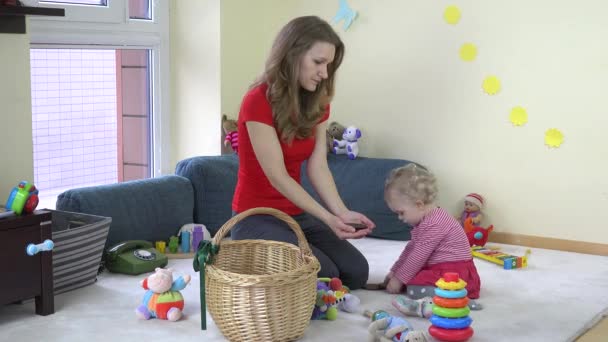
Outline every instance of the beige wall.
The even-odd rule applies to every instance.
[[[220,0],[180,0],[171,2],[171,62],[172,104],[171,108],[172,146],[171,155],[172,165],[185,158],[200,155],[216,155],[220,153],[220,52]]]
[[[608,32],[603,15],[607,10],[605,2],[599,0],[583,2],[538,0],[533,2],[519,0],[501,3],[464,0],[457,2],[462,11],[462,21],[454,27],[441,20],[446,2],[388,0],[381,2],[348,0],[360,15],[347,32],[335,25],[346,44],[347,54],[339,75],[337,95],[333,104],[333,118],[345,124],[355,124],[363,130],[361,149],[365,156],[411,159],[429,166],[439,176],[441,189],[440,204],[456,214],[461,210],[461,198],[470,191],[481,192],[487,199],[486,216],[498,231],[604,243],[608,243],[608,231],[605,226],[608,216],[608,147],[604,135],[608,125],[608,103],[603,95],[608,74],[608,46],[604,42]],[[330,21],[337,8],[337,1],[310,0],[290,2],[287,9],[284,1],[245,2],[234,0],[222,0],[222,110],[236,115],[242,94],[254,76],[260,72],[267,50],[279,27],[292,16],[314,13]],[[554,127],[564,131],[566,141],[561,148],[552,150],[544,146],[544,131]],[[481,91],[482,79],[489,74],[498,75],[504,88],[497,96],[488,96]],[[515,129],[508,120],[510,108],[523,105],[529,112],[529,124]],[[474,42],[480,51],[477,60],[471,63],[462,62],[457,54],[464,42]]]
[[[0,34],[0,152],[0,205],[4,206],[10,190],[22,180],[34,182],[33,163],[31,96],[29,46],[29,34]]]

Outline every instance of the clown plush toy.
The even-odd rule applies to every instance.
[[[144,296],[142,304],[136,310],[136,314],[138,318],[146,320],[153,318],[165,319],[171,321],[178,321],[182,316],[182,312],[184,305],[183,297],[179,291],[185,288],[192,278],[188,274],[173,281],[172,269],[166,269],[156,268],[155,273],[149,276],[141,282],[142,287],[147,290]]]

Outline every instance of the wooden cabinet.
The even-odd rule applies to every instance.
[[[30,257],[26,252],[26,248],[30,243],[38,244],[47,239],[51,239],[52,234],[51,213],[47,211],[36,211],[31,214],[0,219],[0,268],[0,305],[8,304],[31,298],[35,298],[36,313],[40,315],[48,315],[54,313],[54,302],[52,256],[52,251],[42,251]]]

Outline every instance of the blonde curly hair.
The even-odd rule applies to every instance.
[[[413,202],[420,201],[425,205],[432,204],[437,200],[438,190],[436,177],[429,171],[424,168],[413,163],[392,170],[385,183],[385,198],[387,198],[389,191],[393,190],[398,192],[401,195],[405,196]]]

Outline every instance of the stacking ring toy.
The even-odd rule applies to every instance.
[[[434,284],[441,289],[450,290],[459,290],[465,288],[467,284],[464,280],[460,279],[457,281],[453,281],[447,282],[449,281],[444,280],[444,278],[441,278]]]
[[[433,303],[436,305],[446,308],[457,308],[464,307],[468,305],[469,300],[467,297],[461,298],[450,299],[437,296],[433,296]]]
[[[471,325],[473,320],[468,316],[460,318],[448,318],[442,317],[435,315],[431,315],[430,320],[431,324],[440,328],[449,329],[462,329],[466,328]]]
[[[436,296],[453,299],[456,298],[462,298],[466,297],[468,293],[466,289],[456,290],[447,290],[436,288],[434,292]]]
[[[452,318],[458,318],[468,316],[470,312],[470,308],[467,306],[460,308],[445,308],[435,305],[433,305],[432,310],[433,314],[443,317]]]
[[[471,337],[474,332],[472,328],[468,327],[464,329],[445,329],[441,328],[431,325],[428,330],[430,335],[439,340],[451,342],[458,342],[465,341]]]

